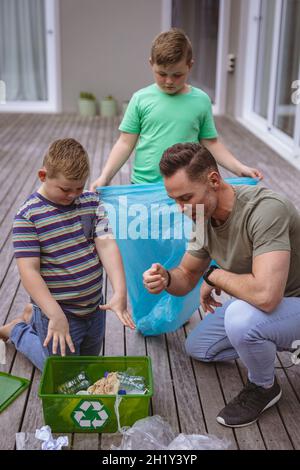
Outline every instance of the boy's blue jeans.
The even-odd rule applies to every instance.
[[[293,341],[300,340],[300,297],[285,297],[272,313],[266,313],[242,300],[233,299],[226,302],[215,310],[214,314],[209,313],[196,327],[189,335],[186,341],[186,347],[187,353],[196,359],[207,362],[233,360],[239,358],[247,368],[249,380],[259,386],[268,386],[273,385],[276,351],[291,350]]]
[[[48,319],[37,306],[33,305],[33,314],[30,324],[23,322],[16,324],[11,332],[10,339],[14,344],[17,350],[24,354],[38,369],[42,370],[47,357],[52,354],[52,341],[48,344],[47,348],[43,347],[43,343],[47,335],[48,325]],[[75,349],[75,353],[71,353],[66,344],[66,355],[73,355],[97,356],[99,355],[105,331],[105,323],[106,313],[98,309],[86,318],[79,318],[72,315],[66,315],[68,320],[70,333]]]

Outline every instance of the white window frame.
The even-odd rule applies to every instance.
[[[273,114],[275,102],[275,93],[277,78],[277,62],[276,60],[279,49],[281,19],[282,0],[275,0],[275,21],[273,35],[273,41],[270,79],[268,117],[265,119],[253,111],[253,103],[254,97],[259,25],[259,12],[260,0],[251,0],[251,2],[242,2],[240,44],[239,53],[239,57],[245,56],[245,60],[240,62],[242,63],[237,71],[239,87],[238,88],[235,112],[238,121],[240,122],[289,162],[300,170],[300,104],[296,106],[296,113],[295,126],[296,134],[294,139],[273,125]],[[300,69],[298,78],[300,79]],[[291,95],[293,91],[291,88]]]
[[[216,115],[224,114],[226,109],[227,74],[227,60],[229,44],[230,13],[231,11],[231,0],[220,0],[219,24],[218,31],[217,67],[216,68],[216,98],[215,103],[213,106],[213,113]],[[161,20],[162,31],[170,29],[172,21],[172,0],[162,0],[162,22]]]
[[[60,62],[59,11],[59,0],[44,0],[45,4],[45,17],[46,39],[47,72],[48,100],[46,101],[8,101],[4,103],[0,103],[0,112],[51,112],[56,113],[61,111],[61,69]]]

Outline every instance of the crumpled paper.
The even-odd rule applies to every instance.
[[[61,450],[62,447],[64,447],[68,446],[68,436],[60,436],[56,439],[53,438],[52,435],[50,426],[44,426],[40,429],[37,429],[35,435],[36,438],[45,442],[42,443],[42,450]]]
[[[4,341],[0,339],[0,363],[1,365],[5,365],[6,363],[6,345]]]
[[[53,438],[50,426],[46,425],[36,430],[35,434],[31,433],[27,433],[21,432],[16,434],[16,450],[60,450],[64,447],[68,446],[69,442],[68,440],[68,436],[59,436],[57,439]],[[43,441],[42,444],[37,441]]]

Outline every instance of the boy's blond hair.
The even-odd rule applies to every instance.
[[[75,180],[81,180],[88,177],[90,168],[89,167],[89,159],[86,151],[80,143],[74,139],[70,138],[55,140],[50,146],[43,160],[43,165],[47,171],[47,176],[50,178],[55,178],[60,172],[65,178]]]
[[[190,64],[192,57],[192,47],[191,42],[188,37],[184,32],[184,31],[178,28],[171,28],[169,31],[163,32],[156,36],[152,44],[151,51],[151,57],[152,63],[159,65],[165,65],[174,64],[180,61],[185,58],[187,64]]]

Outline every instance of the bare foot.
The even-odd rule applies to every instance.
[[[20,317],[13,320],[0,328],[0,339],[4,340],[2,341],[7,341],[9,338],[12,330],[14,326],[18,323],[24,322],[24,318],[23,318]]]
[[[30,322],[33,312],[33,307],[31,303],[28,303],[25,307],[23,312],[22,315],[23,320],[27,323],[31,323]]]

